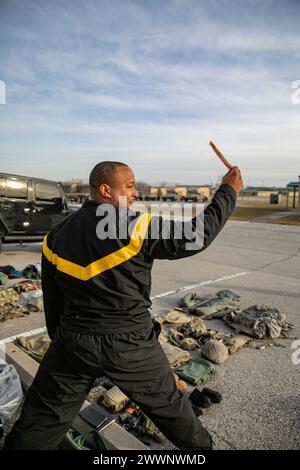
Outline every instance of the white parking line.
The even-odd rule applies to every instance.
[[[182,287],[178,289],[162,293],[151,297],[151,300],[163,297],[184,291],[189,290],[207,285],[230,279],[244,275],[246,275],[252,273],[252,271],[245,271],[222,277],[217,279],[204,281],[196,284],[194,284],[187,286]]]

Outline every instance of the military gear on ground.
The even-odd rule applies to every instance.
[[[164,327],[162,326],[160,333],[158,337],[159,343],[162,345],[168,342],[169,338],[168,335],[168,330]]]
[[[30,339],[23,336],[17,337],[16,341],[19,347],[30,356],[37,361],[41,362],[46,353],[50,346],[51,341],[48,335],[43,335]]]
[[[221,290],[214,295],[210,295],[200,296],[195,293],[191,293],[184,296],[180,303],[181,306],[186,309],[190,313],[195,315],[204,316],[209,316],[227,307],[238,307],[240,304],[240,296],[230,290]]]
[[[192,317],[191,321],[178,327],[178,331],[185,335],[184,336],[193,338],[198,339],[204,334],[208,331],[202,319],[197,317]]]
[[[34,281],[25,282],[20,283],[12,287],[0,288],[0,322],[3,322],[9,319],[27,316],[31,310],[43,310],[42,292],[35,288],[39,286],[32,282]],[[30,308],[28,308],[28,302],[20,301],[20,297],[24,291],[27,293],[23,295],[29,295],[31,299],[35,299],[30,303]],[[31,304],[35,305],[33,308]]]
[[[208,359],[215,363],[220,364],[224,363],[228,357],[228,350],[226,346],[224,345],[222,341],[212,339],[206,342],[201,350],[202,355]]]
[[[228,338],[225,338],[223,341],[226,346],[227,347],[230,354],[233,354],[237,352],[242,348],[249,344],[252,340],[249,336],[241,335],[233,335]]]
[[[113,387],[106,391],[102,404],[106,407],[110,409],[114,412],[118,412],[124,409],[125,407],[129,402],[130,401],[128,397],[116,386]]]
[[[142,436],[145,435],[151,436],[156,442],[162,443],[166,441],[166,440],[165,436],[164,436],[150,419],[151,418],[146,417],[146,418],[139,429],[139,432]]]
[[[91,403],[94,403],[99,404],[102,400],[103,398],[106,394],[107,390],[102,385],[98,385],[98,386],[93,387],[90,391],[86,399]]]
[[[195,339],[191,338],[185,338],[183,334],[178,331],[174,329],[170,329],[168,334],[169,342],[174,345],[179,347],[185,350],[191,350],[199,348],[199,344],[198,343]]]
[[[285,321],[285,315],[275,308],[271,308],[261,305],[254,305],[241,311],[233,311],[226,314],[223,318],[225,322],[233,328],[252,337],[261,339],[268,338],[276,338],[293,327],[293,326]]]
[[[204,359],[200,358],[196,358],[191,360],[187,363],[180,367],[177,367],[175,371],[177,375],[178,375],[184,380],[194,385],[205,383],[213,379],[216,375],[216,371],[212,363]]]
[[[182,311],[175,309],[172,310],[163,315],[163,321],[164,323],[177,324],[182,324],[190,322],[192,318],[188,315]]]
[[[199,348],[199,343],[193,338],[187,337],[189,338],[183,338],[179,343],[181,348],[185,350],[193,350]]]
[[[142,410],[138,408],[132,413],[127,411],[118,417],[119,421],[127,431],[132,432],[137,436],[142,438],[146,437],[150,437],[152,441],[163,443],[166,439],[164,436],[150,419],[149,417],[144,414]],[[151,441],[146,442],[147,445],[151,444]]]
[[[188,361],[191,357],[189,352],[185,351],[180,348],[169,343],[164,343],[163,345],[162,343],[162,348],[171,366],[171,367],[175,367]]]
[[[104,335],[81,334],[62,327],[58,328],[52,343],[39,368],[32,386],[28,389],[20,418],[7,438],[5,444],[6,449],[55,449],[73,422],[81,406],[96,378],[106,375],[135,403],[140,406],[163,434],[179,448],[211,448],[212,443],[210,434],[204,428],[197,418],[187,397],[178,390],[170,365],[157,339],[153,326],[133,331]]]
[[[211,340],[218,340],[216,341],[222,340],[222,333],[221,333],[217,330],[215,330],[209,329],[207,332],[200,336],[198,340],[199,344],[204,344],[207,342]]]
[[[22,307],[17,305],[17,302],[19,298],[18,292],[13,288],[0,289],[0,321],[3,322],[9,319],[17,317],[21,317],[27,315],[28,313],[26,309]]]
[[[30,313],[26,308],[13,304],[15,303],[9,302],[5,302],[3,305],[1,301],[0,304],[0,321],[3,322],[9,319],[17,318],[26,316]]]
[[[210,319],[223,319],[226,314],[231,312],[234,311],[240,311],[238,310],[240,309],[231,307],[227,307],[215,313],[210,316]]]

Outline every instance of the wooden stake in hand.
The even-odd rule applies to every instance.
[[[223,155],[211,140],[210,139],[209,144],[212,148],[216,154],[221,160],[226,167],[230,170],[233,168],[233,165],[232,165],[227,161]]]

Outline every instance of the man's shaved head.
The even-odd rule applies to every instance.
[[[135,187],[135,177],[133,172],[127,164],[121,162],[111,161],[105,161],[96,165],[91,172],[89,180],[91,197],[95,200],[101,202],[107,202],[116,206],[125,204],[129,208],[135,201],[137,197],[137,193]],[[120,197],[123,197],[123,201],[120,201]]]
[[[106,184],[111,185],[118,167],[122,166],[129,167],[125,163],[114,161],[104,161],[97,164],[90,173],[89,182],[91,190],[91,193],[98,189],[101,184]]]

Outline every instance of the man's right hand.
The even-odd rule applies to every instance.
[[[231,186],[236,192],[238,194],[243,187],[243,182],[239,168],[235,166],[223,177],[222,182],[222,184],[227,184]]]

